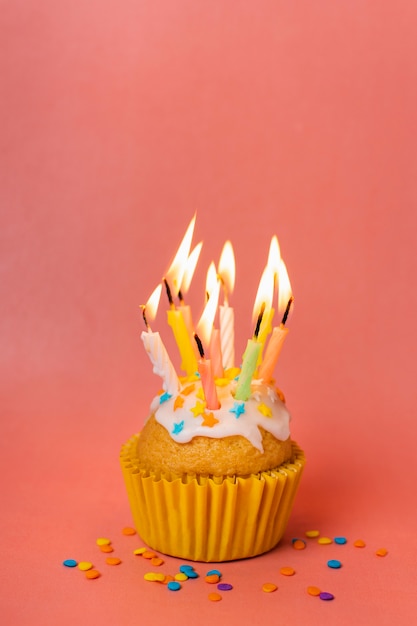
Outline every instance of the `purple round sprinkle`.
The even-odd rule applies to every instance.
[[[217,586],[218,590],[223,591],[228,591],[233,589],[233,587],[231,584],[225,583],[219,583]]]
[[[319,595],[320,599],[325,601],[329,601],[334,599],[334,595],[328,592],[321,592]]]

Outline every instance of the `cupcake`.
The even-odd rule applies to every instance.
[[[304,454],[291,439],[289,430],[290,416],[281,393],[272,385],[256,379],[252,381],[250,397],[245,401],[235,401],[236,370],[225,371],[225,378],[215,380],[220,406],[216,411],[207,409],[201,381],[198,377],[190,377],[182,381],[177,394],[161,393],[152,402],[149,416],[141,433],[131,438],[122,448],[121,463],[136,528],[142,539],[152,548],[166,554],[195,561],[218,562],[255,556],[272,549],[283,536],[304,465]]]

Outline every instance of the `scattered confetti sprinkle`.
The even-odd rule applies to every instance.
[[[184,582],[185,581],[189,578],[187,574],[183,572],[182,572],[175,574],[174,579],[175,580],[180,582]]]
[[[152,565],[156,566],[160,566],[164,564],[164,560],[162,558],[158,557],[153,557],[150,561]]]
[[[272,583],[264,583],[262,587],[262,590],[266,593],[270,593],[276,591],[278,588],[276,584]]]
[[[144,579],[147,581],[153,582],[156,580],[155,575],[156,577],[156,573],[153,572],[149,572],[144,574]]]
[[[231,584],[227,583],[219,583],[217,586],[218,590],[223,591],[228,591],[233,589],[233,587]]]
[[[174,423],[173,426],[172,434],[179,434],[183,429],[185,423],[183,419],[182,421],[178,423]]]
[[[169,392],[164,392],[160,397],[160,404],[162,404],[167,401],[172,397],[172,394],[167,393]]]
[[[245,413],[245,406],[244,402],[234,402],[234,403],[233,407],[229,410],[229,412],[234,413],[236,418],[239,418],[241,414]]]
[[[259,412],[266,417],[272,417],[272,412],[271,408],[264,404],[265,403],[260,403],[257,408]]]
[[[184,404],[184,398],[180,396],[177,396],[174,402],[174,411],[178,409],[178,408],[182,408]]]
[[[181,589],[181,584],[177,581],[174,580],[167,583],[167,586],[169,590],[173,591],[177,591]]]
[[[310,538],[314,538],[319,537],[320,533],[318,530],[310,530],[305,532],[306,537]]]
[[[107,565],[112,565],[112,566],[120,564],[122,562],[120,558],[116,557],[107,557],[105,561]]]
[[[147,548],[143,547],[142,547],[135,549],[133,552],[134,555],[143,555],[143,553],[147,552]]]
[[[85,571],[89,570],[93,568],[93,564],[90,562],[85,561],[81,561],[80,563],[79,561],[78,567],[81,571]]]
[[[381,548],[377,550],[375,554],[378,556],[383,557],[387,555],[388,553],[387,549],[383,548]]]
[[[111,544],[111,540],[107,538],[98,538],[96,541],[96,543],[98,546],[109,545]]]
[[[203,416],[203,421],[201,425],[203,426],[212,427],[220,421],[213,416],[215,415],[211,412],[212,413],[204,413]]]
[[[360,548],[364,548],[366,545],[364,541],[360,539],[358,540],[356,540],[353,545],[356,547]]]
[[[131,536],[136,534],[136,530],[134,528],[130,527],[124,527],[122,530],[122,534],[126,536]]]
[[[73,559],[67,559],[63,561],[63,565],[67,567],[72,568],[77,566],[77,561]]]
[[[157,557],[157,555],[155,552],[147,550],[145,550],[142,554],[143,558],[151,560],[150,559]]]
[[[315,596],[319,596],[321,592],[321,590],[316,586],[308,586],[307,589],[307,593],[310,595]]]
[[[328,545],[333,543],[333,541],[331,538],[327,537],[319,537],[318,539],[318,543],[322,545]]]
[[[302,550],[306,548],[306,542],[300,539],[294,539],[292,543],[293,548],[297,550]]]
[[[103,545],[99,546],[101,552],[106,553],[110,553],[114,551],[113,547],[110,545]]]
[[[222,596],[220,594],[213,592],[208,595],[208,599],[213,602],[217,602],[222,600]]]
[[[341,568],[342,565],[340,561],[335,559],[332,559],[327,562],[327,564],[328,566],[333,569],[337,569]]]
[[[321,600],[325,601],[329,601],[334,599],[334,595],[328,592],[320,592],[319,596]]]
[[[96,579],[100,577],[101,576],[100,572],[94,569],[92,569],[85,572],[85,575],[87,579]]]
[[[210,584],[215,584],[219,582],[220,578],[217,574],[210,574],[212,575],[207,575],[205,578],[205,582],[209,583]]]
[[[291,576],[295,574],[295,570],[293,568],[289,567],[283,567],[280,569],[280,573],[283,575],[287,576]]]
[[[193,412],[194,417],[198,417],[199,415],[203,415],[204,412],[206,407],[206,403],[197,401],[195,406],[192,408],[191,409],[192,414]]]
[[[337,544],[342,545],[347,543],[347,539],[344,537],[340,536],[334,538],[334,542]]]
[[[190,394],[194,391],[195,387],[195,384],[192,384],[182,389],[181,394],[186,396]]]
[[[217,569],[211,569],[213,570],[209,570],[206,574],[206,576],[210,576],[215,574],[219,576],[220,577],[222,576],[221,572]]]

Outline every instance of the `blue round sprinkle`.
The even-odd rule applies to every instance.
[[[339,560],[332,559],[327,562],[327,565],[331,568],[337,569],[341,567],[342,564],[341,563]]]
[[[179,571],[188,575],[188,574],[191,570],[192,573],[194,571],[194,567],[190,565],[184,564],[179,567]]]
[[[67,559],[63,561],[63,565],[67,567],[76,567],[77,565],[77,561],[73,559]]]
[[[335,543],[338,544],[343,545],[341,544],[346,544],[347,540],[345,537],[335,537],[334,540]]]
[[[182,572],[185,573],[188,577],[190,579],[194,579],[199,577],[198,573],[193,570],[189,570]]]
[[[231,584],[225,583],[219,583],[217,586],[218,590],[223,591],[228,591],[233,589],[233,587]]]
[[[220,578],[222,575],[220,571],[216,569],[211,569],[213,570],[208,571],[206,575],[208,576],[213,575],[218,575]]]
[[[181,589],[181,586],[179,582],[175,581],[169,581],[167,585],[168,589],[172,590],[173,591],[177,591]]]

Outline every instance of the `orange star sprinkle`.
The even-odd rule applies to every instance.
[[[184,404],[184,398],[180,396],[178,396],[175,398],[174,405],[174,411],[179,408],[182,408]]]
[[[193,392],[195,388],[195,384],[192,384],[188,386],[181,390],[181,394],[186,396]]]
[[[204,426],[213,427],[216,423],[220,422],[214,417],[213,413],[204,413],[203,416],[204,420],[203,418],[202,426]]]

